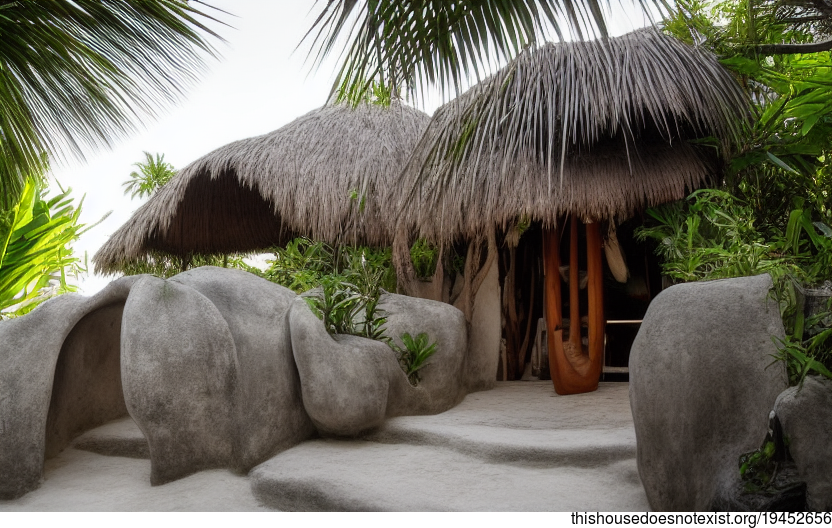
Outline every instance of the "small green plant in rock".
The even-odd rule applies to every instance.
[[[387,341],[391,348],[399,354],[399,363],[412,385],[416,386],[421,379],[420,370],[426,366],[426,362],[436,351],[437,342],[429,343],[429,339],[427,333],[421,333],[417,335],[415,339],[408,333],[405,333],[400,336],[405,348],[401,348],[391,340]]]

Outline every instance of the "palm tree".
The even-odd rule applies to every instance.
[[[316,50],[315,62],[320,63],[331,51],[344,49],[343,60],[333,92],[339,100],[361,101],[374,84],[405,88],[409,93],[433,83],[444,90],[452,86],[458,94],[462,78],[472,73],[479,77],[483,67],[514,56],[527,45],[534,43],[550,29],[562,40],[564,28],[570,30],[579,38],[587,36],[608,36],[602,8],[613,0],[461,0],[450,2],[446,0],[328,0],[305,38],[312,38],[312,51]],[[636,0],[644,11],[650,14],[650,7],[662,12],[669,12],[671,0]],[[342,43],[345,38],[348,42],[345,49]]]
[[[144,151],[145,162],[138,162],[133,165],[139,170],[131,172],[130,179],[122,184],[125,188],[124,194],[130,193],[131,199],[137,197],[141,198],[150,196],[169,181],[177,172],[171,164],[164,161],[164,155],[157,153],[155,157],[148,152]]]
[[[205,24],[217,20],[185,0],[124,0],[103,2],[99,0],[0,0],[0,211],[10,209],[16,203],[28,175],[42,173],[45,168],[44,152],[53,158],[65,158],[69,155],[80,156],[90,148],[109,146],[114,139],[132,130],[138,120],[151,116],[160,106],[175,101],[185,87],[197,77],[203,66],[203,57],[213,55],[213,49],[204,35],[220,38]]]

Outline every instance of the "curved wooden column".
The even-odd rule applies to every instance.
[[[601,239],[597,223],[587,224],[588,324],[588,347],[584,348],[581,342],[580,301],[580,285],[578,259],[578,220],[573,217],[570,221],[570,274],[569,285],[570,307],[570,325],[568,342],[563,342],[562,315],[562,300],[559,269],[560,264],[559,245],[560,241],[556,230],[544,231],[545,299],[550,372],[556,392],[562,395],[589,392],[597,389],[603,361],[604,332],[603,299],[603,276]]]

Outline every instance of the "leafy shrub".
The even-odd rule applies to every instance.
[[[420,279],[429,279],[434,275],[438,260],[438,249],[424,239],[417,239],[411,248],[410,253],[416,275]]]
[[[67,284],[67,275],[76,275],[85,270],[69,245],[89,228],[79,223],[82,201],[75,207],[68,188],[53,197],[46,197],[46,185],[44,180],[32,177],[28,179],[18,203],[0,216],[0,318],[18,316],[27,313],[44,301],[56,295],[77,290],[75,286]]]
[[[383,327],[387,319],[381,315],[377,307],[381,291],[377,289],[364,289],[348,281],[342,276],[329,275],[322,278],[319,292],[305,297],[307,303],[318,318],[322,320],[325,328],[329,334],[349,334],[379,340],[384,340]]]
[[[421,379],[420,370],[426,366],[426,360],[436,352],[436,342],[430,343],[427,333],[421,333],[417,335],[415,339],[408,333],[405,333],[400,336],[405,348],[401,348],[390,339],[388,342],[391,348],[399,354],[399,362],[402,369],[408,377],[408,379],[412,385],[416,386]]]

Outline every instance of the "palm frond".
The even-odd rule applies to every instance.
[[[608,36],[603,13],[604,2],[597,0],[516,0],[511,2],[490,0],[468,0],[449,2],[442,0],[380,0],[376,1],[328,0],[305,38],[313,45],[309,56],[318,64],[335,50],[344,49],[338,80],[333,90],[348,94],[365,93],[373,81],[413,91],[418,87],[437,85],[443,89],[452,88],[458,93],[463,78],[472,74],[479,78],[483,66],[492,65],[511,58],[551,30],[562,40],[564,29],[579,37]],[[637,0],[646,13],[653,7],[661,11],[670,9],[666,0]]]
[[[213,49],[203,35],[218,36],[205,24],[215,19],[183,0],[161,0],[157,1],[41,0],[18,1],[0,0],[0,160],[0,207],[9,208],[21,192],[25,174],[41,172],[44,168],[41,155],[44,151],[54,157],[82,156],[87,149],[105,146],[130,131],[141,118],[152,116],[158,108],[175,101],[186,86],[196,79],[203,66],[203,56],[213,54]]]

